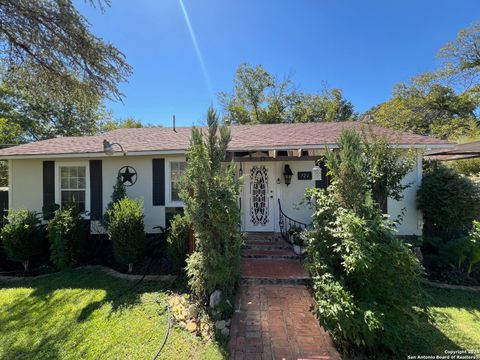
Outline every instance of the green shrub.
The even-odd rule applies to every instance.
[[[312,229],[307,231],[304,237],[307,243],[306,265],[312,277],[314,296],[317,303],[317,316],[320,322],[332,335],[339,345],[343,345],[344,349],[351,352],[360,351],[374,353],[384,350],[395,352],[401,351],[405,331],[411,328],[416,316],[413,307],[419,304],[422,297],[421,282],[422,268],[409,246],[394,236],[394,223],[385,218],[377,204],[373,199],[373,189],[368,185],[369,180],[363,173],[369,170],[368,166],[355,164],[364,161],[364,151],[357,135],[350,131],[343,131],[338,141],[339,153],[327,155],[327,165],[332,176],[332,185],[326,189],[308,189],[307,199],[314,209]]]
[[[480,174],[480,159],[476,158],[477,159],[468,159],[452,161],[448,162],[448,166],[454,169],[459,173],[468,176],[479,176]]]
[[[124,265],[128,265],[128,273],[132,272],[134,263],[138,261],[143,254],[145,244],[144,217],[143,201],[124,198],[114,203],[112,210],[109,211],[109,236],[113,244],[113,248],[114,256],[117,262]]]
[[[167,240],[168,246],[167,250],[169,259],[172,261],[175,271],[180,271],[184,269],[186,265],[186,261],[188,253],[188,246],[189,236],[190,222],[187,217],[179,214],[176,214],[170,224],[170,228],[168,231]]]
[[[81,256],[84,253],[86,244],[86,234],[85,223],[77,210],[73,206],[65,209],[55,211],[53,218],[47,225],[48,236],[50,243],[51,254],[50,258],[53,263],[58,269],[63,270],[71,267]]]
[[[479,269],[480,257],[480,222],[474,220],[474,226],[469,235],[464,237],[446,240],[438,237],[425,237],[422,249],[424,256],[424,264],[431,278],[454,284],[472,284],[477,285],[480,281],[480,277],[476,275],[475,270]]]
[[[453,238],[466,235],[471,226],[473,220],[477,219],[480,215],[480,188],[468,178],[459,174],[454,170],[440,163],[435,162],[426,165],[421,185],[417,194],[417,204],[419,209],[423,212],[425,223],[425,234],[428,236],[439,236],[446,239]]]
[[[108,204],[107,206],[107,210],[104,215],[101,221],[103,227],[108,230],[109,223],[110,219],[109,217],[115,203],[127,197],[126,188],[122,181],[122,179],[120,175],[118,175],[111,195],[111,200]]]
[[[393,224],[384,219],[377,206],[371,201],[366,202],[360,215],[350,210],[338,206],[329,192],[315,189],[308,194],[314,199],[314,229],[306,233],[307,245],[307,267],[312,275],[315,297],[318,304],[317,315],[322,325],[326,327],[340,344],[373,350],[383,347],[396,352],[401,348],[403,332],[409,327],[413,315],[412,306],[419,302],[421,291],[419,280],[422,270],[419,262],[407,246],[393,235]]]
[[[40,253],[43,245],[43,232],[40,226],[41,221],[35,212],[24,209],[18,210],[10,210],[6,218],[7,222],[1,230],[2,243],[9,260],[21,262],[25,270],[28,270],[29,262],[32,258]]]
[[[470,275],[474,269],[476,265],[480,264],[480,221],[473,221],[473,228],[469,235],[470,245],[469,264],[467,270],[467,274]]]
[[[187,273],[190,288],[199,302],[204,304],[206,299],[215,290],[221,290],[227,298],[233,294],[235,285],[240,272],[240,257],[241,245],[243,240],[240,231],[240,212],[238,207],[239,183],[236,177],[234,164],[230,164],[226,169],[222,167],[222,163],[225,159],[227,146],[230,140],[230,132],[227,125],[218,126],[219,120],[214,110],[210,107],[207,118],[208,129],[205,135],[197,128],[193,128],[191,143],[187,153],[188,161],[180,195],[185,204],[185,214],[192,223],[196,240],[196,251],[187,258]]]

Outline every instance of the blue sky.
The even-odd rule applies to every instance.
[[[183,0],[203,59],[205,74],[196,52],[179,0],[112,0],[112,6],[103,13],[80,0],[76,0],[76,5],[92,24],[92,32],[112,43],[124,52],[134,71],[128,83],[120,86],[126,97],[123,103],[106,103],[116,117],[132,116],[148,123],[171,125],[172,114],[176,115],[178,125],[201,124],[209,104],[218,105],[215,93],[222,91],[231,91],[235,71],[240,63],[262,64],[271,73],[280,76],[292,72],[294,81],[304,90],[310,92],[320,91],[325,82],[331,87],[339,87],[359,112],[388,99],[395,83],[408,80],[411,76],[434,68],[437,63],[435,55],[440,47],[454,38],[459,30],[472,24],[480,16],[480,1],[476,0],[334,0]]]

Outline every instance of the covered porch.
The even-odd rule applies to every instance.
[[[311,222],[311,210],[302,203],[307,188],[312,187],[325,188],[328,184],[327,170],[322,159],[326,149],[295,149],[293,150],[258,150],[230,152],[228,160],[232,160],[236,163],[238,176],[243,180],[239,202],[241,213],[241,221],[242,231],[249,232],[263,232],[278,233],[285,232],[292,221],[305,225]],[[289,221],[288,227],[285,221]]]

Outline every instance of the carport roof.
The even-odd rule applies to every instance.
[[[458,160],[463,159],[476,158],[480,157],[480,141],[473,142],[465,143],[456,145],[452,148],[432,150],[426,153],[429,158],[444,161]]]

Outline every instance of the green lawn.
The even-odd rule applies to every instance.
[[[131,292],[132,282],[112,278],[97,270],[77,270],[69,272],[54,274],[40,279],[0,283],[0,359],[152,359],[163,340],[168,318],[163,305],[169,291],[176,291],[174,287],[157,283],[143,283]],[[433,315],[433,322],[422,321],[419,328],[412,325],[412,332],[405,335],[405,351],[410,355],[427,354],[443,354],[445,350],[466,349],[480,349],[480,293],[457,290],[446,290],[427,287],[429,297],[427,305]],[[212,342],[202,342],[199,338],[174,327],[160,359],[221,359],[225,357],[220,347]]]
[[[39,279],[10,282],[0,282],[0,359],[152,359],[163,341],[167,325],[168,315],[163,305],[169,290],[174,291],[172,286],[162,285],[158,283],[142,283],[130,293],[132,282],[112,278],[97,270],[76,270],[69,272],[54,274]],[[205,342],[185,331],[174,328],[162,353],[161,359],[220,359],[224,357],[220,348],[213,342]]]
[[[480,350],[480,293],[462,290],[450,290],[427,287],[426,289],[429,296],[427,301],[427,305],[433,317],[433,322],[422,321],[419,329],[412,328],[412,333],[406,335],[406,342],[405,344],[407,353],[412,355],[425,354],[444,354],[445,350]]]

